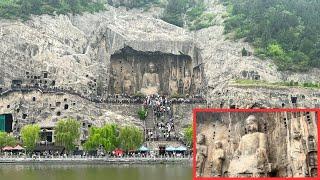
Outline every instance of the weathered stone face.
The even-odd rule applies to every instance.
[[[318,168],[314,161],[317,161],[317,157],[313,155],[317,153],[317,115],[313,112],[303,112],[251,113],[197,113],[197,133],[205,135],[207,141],[200,145],[208,147],[208,153],[203,170],[200,174],[204,177],[218,176],[231,177],[303,177],[314,176],[314,169]]]

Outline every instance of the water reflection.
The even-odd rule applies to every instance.
[[[126,179],[135,180],[172,180],[185,180],[192,179],[192,170],[191,166],[185,165],[86,165],[74,165],[68,164],[64,165],[58,164],[28,164],[20,165],[2,164],[0,167],[0,175],[1,179],[20,180],[54,180],[58,179],[77,180],[105,179],[120,180]]]

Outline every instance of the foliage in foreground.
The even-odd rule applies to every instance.
[[[75,149],[75,146],[80,137],[80,123],[74,119],[63,119],[59,121],[58,121],[57,125],[55,128],[56,140],[56,144],[59,145],[64,146],[67,151],[71,151]]]
[[[39,125],[27,125],[23,127],[22,126],[21,133],[21,137],[24,145],[28,151],[33,151],[35,147],[37,142],[39,141],[40,137],[39,132],[40,134],[40,129]]]
[[[5,146],[15,146],[17,143],[16,138],[11,135],[5,132],[0,132],[0,148],[4,147]]]
[[[96,127],[91,127],[89,130],[89,136],[88,140],[84,143],[84,148],[88,151],[96,150],[97,149],[101,146],[103,147],[105,151],[111,151],[115,149],[118,145],[118,134],[119,134],[117,125],[113,124],[108,124],[100,128]]]
[[[101,145],[103,147],[105,151],[109,152],[115,149],[116,148],[121,148],[126,151],[131,150],[135,150],[141,146],[143,142],[143,134],[139,128],[129,126],[119,127],[115,124],[108,124],[103,127],[100,128],[96,127],[91,127],[89,131],[89,136],[88,140],[84,143],[84,146],[85,150],[90,151],[98,149]]]

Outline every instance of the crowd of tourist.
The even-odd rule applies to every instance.
[[[157,140],[155,141],[164,140],[168,141],[171,140],[176,140],[176,136],[175,129],[174,120],[172,108],[172,102],[168,100],[169,99],[165,96],[154,95],[150,95],[145,98],[143,105],[145,109],[151,109],[153,114],[152,113],[153,120],[152,127],[146,127],[150,129],[146,132],[147,136],[147,140]]]

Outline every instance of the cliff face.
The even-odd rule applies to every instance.
[[[267,98],[272,97],[275,101],[265,106],[274,107],[290,100],[290,93],[303,95],[305,100],[317,99],[307,106],[314,106],[318,100],[317,94],[318,90],[308,90],[287,88],[287,94],[280,97],[277,91],[264,87],[250,87],[249,93],[247,87],[231,84],[232,80],[240,78],[247,78],[263,80],[272,82],[283,81],[319,81],[318,70],[312,70],[308,73],[302,74],[282,72],[277,71],[275,65],[269,60],[261,60],[253,56],[241,57],[241,51],[244,46],[250,52],[254,51],[248,44],[240,41],[236,42],[227,39],[223,32],[223,15],[226,9],[215,1],[209,1],[209,11],[216,13],[215,25],[197,32],[191,32],[167,23],[157,18],[159,12],[153,8],[148,12],[142,12],[138,10],[130,10],[108,6],[106,11],[93,14],[48,16],[49,15],[35,16],[25,22],[1,20],[0,25],[0,86],[2,94],[0,98],[0,114],[13,114],[18,120],[22,118],[24,113],[31,114],[40,108],[35,106],[35,110],[28,108],[28,104],[33,101],[33,98],[50,101],[44,106],[45,110],[32,117],[37,121],[49,120],[58,113],[50,110],[50,104],[55,104],[66,98],[76,100],[74,110],[68,108],[66,116],[81,116],[85,119],[101,119],[105,122],[109,121],[100,114],[105,111],[105,106],[95,106],[97,100],[105,99],[110,93],[110,75],[113,68],[111,61],[111,55],[125,53],[124,49],[129,48],[137,53],[146,56],[139,59],[147,59],[145,63],[151,61],[156,64],[159,71],[164,72],[168,71],[171,75],[160,82],[168,84],[171,76],[176,76],[185,81],[189,70],[192,75],[192,88],[187,90],[193,95],[201,94],[206,97],[210,105],[217,107],[234,105],[238,107],[246,107],[256,103],[266,103],[257,97],[258,93]],[[9,89],[23,87],[27,88],[35,85],[39,88],[12,93]],[[175,60],[183,56],[190,60],[189,64],[174,64]],[[129,56],[125,54],[122,59],[128,63],[134,62],[138,64],[141,62],[128,60]],[[147,71],[142,64],[139,68],[141,75]],[[160,62],[162,56],[169,57],[167,61]],[[138,118],[135,114],[133,123],[138,125]],[[158,56],[157,61],[146,58]],[[31,122],[31,116],[27,117],[25,122]],[[98,109],[100,115],[92,113]],[[190,124],[190,119],[183,118]],[[41,117],[44,111],[48,114]],[[191,117],[191,109],[187,110]],[[77,105],[85,106],[78,109]],[[253,99],[249,102],[243,100]],[[40,91],[41,95],[34,91]],[[21,106],[26,108],[17,108]]]

